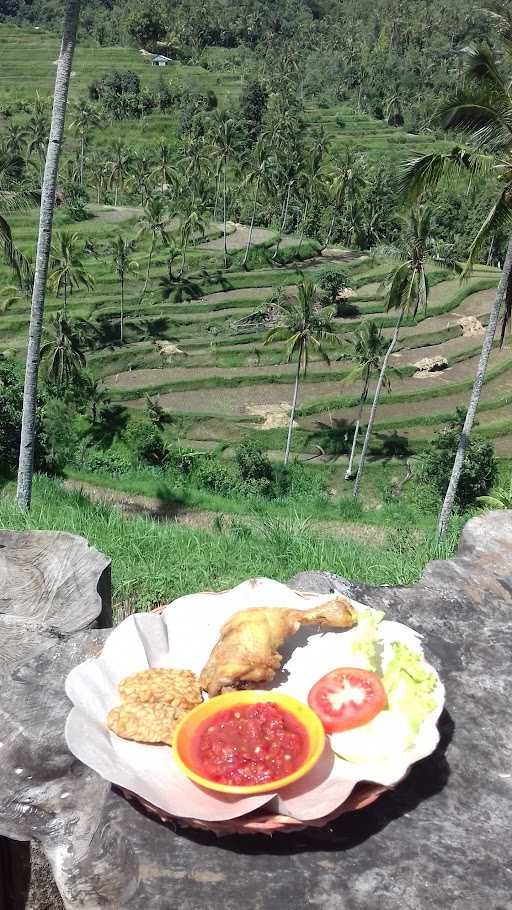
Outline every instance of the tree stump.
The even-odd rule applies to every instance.
[[[55,630],[64,634],[71,634],[94,625],[104,629],[112,624],[111,589],[111,563],[106,557],[91,547],[84,538],[67,533],[47,531],[16,532],[0,530],[0,615],[6,614],[34,624],[38,628]]]

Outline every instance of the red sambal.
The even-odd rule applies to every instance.
[[[198,771],[205,777],[213,781],[235,786],[249,786],[283,778],[297,770],[304,762],[308,749],[307,730],[288,712],[271,702],[248,704],[240,705],[221,711],[206,720],[197,730],[193,747]]]

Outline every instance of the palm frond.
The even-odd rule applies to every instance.
[[[471,83],[475,83],[487,94],[491,94],[499,98],[507,95],[507,86],[498,68],[494,52],[487,46],[481,45],[466,47],[463,52],[466,64],[465,71],[465,79]]]
[[[7,221],[0,214],[0,247],[5,260],[13,272],[20,285],[31,285],[33,280],[33,272],[32,265],[29,260],[25,255],[14,243],[10,227]]]
[[[511,129],[509,119],[510,103],[508,99],[504,99],[501,103],[493,97],[492,103],[488,96],[480,100],[472,96],[464,95],[439,107],[437,115],[444,129],[453,129],[466,135],[475,147],[496,151],[511,141]]]
[[[500,42],[508,56],[512,59],[512,12],[508,3],[495,3],[491,8],[486,8],[486,14],[495,26],[500,36]]]
[[[410,160],[401,165],[397,184],[398,192],[403,198],[412,200],[419,199],[425,192],[434,190],[441,180],[450,178],[457,179],[464,175],[472,180],[477,176],[484,176],[490,172],[494,165],[494,159],[489,155],[477,154],[461,147],[455,147],[448,153],[434,153]]]
[[[473,266],[477,254],[486,237],[496,233],[512,223],[512,198],[510,188],[506,187],[491,210],[482,224],[469,249],[467,262],[462,273],[466,276]]]

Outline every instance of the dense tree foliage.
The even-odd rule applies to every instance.
[[[301,61],[300,81],[306,93],[335,92],[337,96],[395,125],[405,122],[415,128],[425,121],[439,95],[451,90],[461,73],[457,50],[475,39],[489,35],[489,26],[482,14],[478,0],[359,0],[198,0],[161,0],[157,3],[136,4],[128,0],[91,0],[84,11],[81,29],[103,45],[134,43],[153,50],[158,42],[167,41],[170,49],[183,54],[197,54],[209,46],[257,48],[261,57],[283,57],[283,51]],[[0,0],[0,18],[54,27],[59,26],[62,0]]]
[[[444,496],[449,482],[463,424],[465,415],[463,409],[457,409],[457,417],[444,427],[418,461],[417,478],[420,484],[432,489],[440,496]],[[498,477],[498,466],[492,441],[475,434],[469,441],[456,499],[457,503],[461,509],[474,505],[480,496],[486,495],[492,488]]]

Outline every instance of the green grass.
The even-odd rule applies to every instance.
[[[266,576],[284,581],[298,572],[314,568],[335,573],[354,580],[378,584],[409,584],[416,581],[428,559],[450,556],[453,551],[457,536],[457,531],[441,547],[423,534],[415,542],[392,535],[384,546],[370,546],[348,537],[336,538],[312,533],[303,519],[262,517],[253,529],[243,530],[238,526],[225,530],[195,530],[149,520],[124,518],[114,507],[92,503],[80,493],[65,493],[58,482],[37,477],[31,513],[22,513],[14,503],[11,486],[7,487],[0,498],[0,527],[19,530],[44,529],[64,531],[79,534],[112,559],[114,601],[118,605],[128,601],[138,610],[199,590],[219,590],[230,587],[249,577]]]

